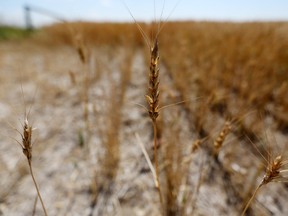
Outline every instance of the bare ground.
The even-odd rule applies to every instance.
[[[128,53],[122,48],[112,48],[106,47],[91,49],[95,60],[91,62],[92,72],[91,86],[89,90],[89,133],[82,116],[83,105],[79,96],[81,86],[79,82],[83,68],[74,49],[67,47],[42,47],[27,43],[1,43],[0,48],[0,118],[1,122],[0,151],[0,215],[31,215],[36,194],[24,155],[14,138],[21,142],[21,136],[12,128],[14,127],[21,131],[21,123],[25,111],[31,108],[30,119],[36,129],[34,132],[35,142],[33,150],[33,168],[49,215],[160,215],[158,197],[148,165],[138,144],[137,133],[145,146],[152,160],[152,132],[150,122],[145,110],[137,104],[145,104],[145,98],[148,66],[141,50],[133,51],[131,61],[131,77],[124,92],[123,104],[117,105],[114,109],[120,109],[121,119],[117,136],[119,137],[119,163],[112,180],[108,182],[102,178],[103,170],[102,164],[105,151],[103,144],[107,138],[105,134],[111,125],[107,119],[111,112],[108,108],[117,95],[121,84],[122,68]],[[249,188],[254,186],[255,178],[260,181],[256,176],[260,162],[238,138],[231,134],[228,144],[220,155],[218,164],[213,160],[209,152],[204,149],[192,156],[187,175],[188,184],[180,188],[180,192],[191,191],[195,196],[195,210],[192,205],[187,207],[187,213],[197,215],[239,215],[241,206],[245,203],[241,199]],[[174,138],[172,131],[181,131],[174,145],[182,145],[182,149],[189,149],[196,138],[186,110],[179,105],[163,110],[161,123],[164,127],[161,142],[163,146]],[[260,191],[253,205],[255,215],[288,215],[287,200],[288,194],[286,184],[272,183]],[[161,88],[164,105],[177,101],[179,94],[165,66],[161,66]],[[216,136],[225,120],[215,114],[207,126]],[[282,150],[287,145],[287,136],[277,131],[272,131]],[[76,74],[76,84],[71,82],[70,71]],[[196,187],[201,173],[202,183],[197,194]],[[42,209],[38,202],[36,215],[42,215]],[[183,155],[190,160],[189,150]],[[160,169],[164,170],[164,160]],[[161,171],[162,179],[166,175]]]

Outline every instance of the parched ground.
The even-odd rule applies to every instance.
[[[25,111],[29,114],[29,120],[35,128],[33,132],[34,143],[33,150],[33,167],[49,216],[88,215],[160,215],[159,199],[148,164],[138,143],[143,143],[153,163],[152,134],[151,123],[145,109],[138,104],[146,105],[145,96],[147,86],[148,70],[146,55],[147,50],[137,49],[132,50],[122,47],[110,47],[106,46],[89,49],[90,59],[88,66],[81,63],[74,48],[66,46],[46,46],[36,45],[31,42],[1,42],[0,47],[0,180],[0,215],[10,216],[19,215],[31,215],[36,193],[29,171],[27,162],[20,147],[15,140],[21,141],[21,137],[15,128],[20,131]],[[162,110],[159,125],[161,130],[160,143],[160,167],[163,191],[168,195],[170,185],[164,179],[174,171],[175,179],[181,179],[176,202],[183,205],[186,194],[191,194],[191,202],[186,204],[185,210],[187,215],[238,215],[264,173],[260,170],[261,157],[250,148],[234,134],[230,134],[226,144],[216,161],[206,146],[194,153],[190,153],[192,143],[197,139],[192,127],[186,106],[180,104]],[[249,215],[288,215],[287,200],[288,194],[287,185],[283,183],[271,183],[261,189],[252,205]],[[166,67],[161,64],[160,71],[162,105],[178,102],[181,98],[170,73]],[[226,119],[217,114],[210,116],[211,120],[205,127],[210,130],[213,138],[217,137]],[[272,128],[273,139],[277,140],[280,149],[287,149],[287,134]],[[84,80],[88,70],[89,77],[88,102],[83,104]],[[36,215],[44,215],[38,201]],[[191,91],[191,100],[186,103],[198,103]],[[170,171],[165,168],[175,161],[175,167]],[[273,124],[273,119],[264,117],[264,122]],[[88,117],[84,120],[83,111],[86,106]],[[169,156],[169,148],[175,153]]]

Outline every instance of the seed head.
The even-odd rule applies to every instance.
[[[31,143],[32,137],[32,126],[30,126],[27,117],[24,122],[23,129],[23,134],[21,134],[22,138],[22,149],[25,156],[27,157],[28,161],[31,161],[32,157],[32,141]]]
[[[152,120],[152,121],[156,121],[156,120],[159,115],[159,69],[158,65],[159,61],[158,44],[158,41],[156,37],[154,45],[151,49],[150,58],[150,66],[149,81],[148,94],[146,95],[146,99],[149,106],[149,115]]]
[[[231,125],[230,121],[226,121],[225,124],[222,129],[220,133],[214,142],[214,147],[217,153],[219,151],[223,144],[225,140],[225,139],[230,132],[232,128]]]
[[[197,139],[197,140],[193,142],[192,147],[192,153],[196,152],[203,143],[203,140]]]
[[[288,163],[284,161],[281,155],[279,155],[267,166],[266,172],[261,183],[261,185],[264,185],[270,183],[268,182],[276,181],[280,181],[284,179],[287,179],[287,177],[283,176],[281,172],[286,171],[284,168],[284,166]]]

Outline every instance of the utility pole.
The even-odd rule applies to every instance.
[[[33,29],[32,21],[31,16],[31,9],[30,7],[26,5],[25,7],[24,5],[25,20],[26,26],[26,30],[28,31],[32,31]]]

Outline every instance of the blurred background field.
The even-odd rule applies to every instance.
[[[119,22],[92,22],[87,21],[59,22],[29,31],[18,27],[0,27],[0,121],[0,215],[31,215],[36,194],[25,159],[15,139],[22,141],[14,127],[20,130],[25,110],[31,110],[29,117],[34,127],[33,167],[49,215],[160,215],[160,205],[150,169],[138,143],[143,143],[153,163],[153,129],[146,110],[139,105],[146,106],[145,95],[147,93],[150,51],[135,23]],[[158,125],[159,158],[160,162],[160,181],[164,194],[165,215],[239,215],[263,176],[268,162],[279,154],[287,159],[288,126],[288,23],[284,21],[271,22],[167,21],[159,37],[160,65],[160,107],[171,106],[161,110]],[[273,182],[262,188],[248,210],[246,215],[288,215],[286,178],[283,183]],[[138,22],[149,37],[156,34],[158,22]],[[217,150],[215,144],[219,135],[228,124],[230,130]],[[42,209],[38,202],[36,215],[42,215]]]

